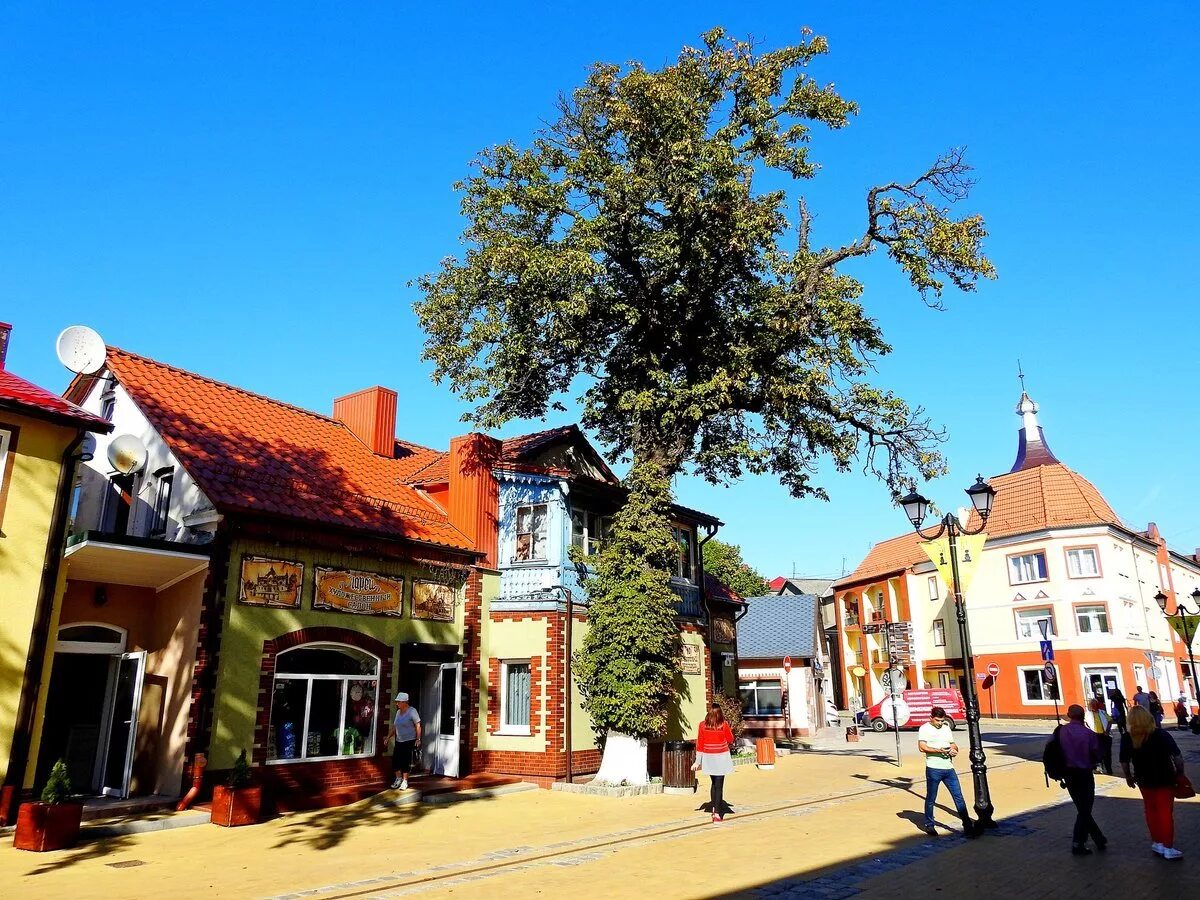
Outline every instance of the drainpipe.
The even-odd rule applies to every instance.
[[[85,433],[79,432],[66,448],[61,456],[60,473],[44,559],[43,570],[19,701],[8,769],[4,780],[3,801],[0,810],[0,824],[14,822],[26,771],[33,729],[36,704],[42,684],[42,677],[65,543],[65,531],[77,461],[76,452],[83,440]]]
[[[696,568],[698,573],[697,584],[700,594],[701,602],[705,611],[707,620],[707,643],[710,659],[710,683],[712,679],[712,670],[714,666],[715,655],[713,633],[713,618],[705,587],[703,560],[703,546],[716,535],[719,526],[704,525],[708,533],[697,542],[697,553]],[[736,667],[736,630],[735,632],[735,669]]]
[[[566,603],[566,620],[564,632],[565,647],[564,652],[565,692],[564,721],[566,752],[566,783],[573,784],[572,713],[572,693],[573,675],[572,671],[573,643],[572,631],[573,627],[573,594],[567,587],[559,585]]]

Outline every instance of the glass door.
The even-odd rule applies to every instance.
[[[104,764],[101,792],[105,795],[124,798],[128,796],[129,784],[133,759],[146,655],[144,651],[122,654],[119,660],[111,704],[111,718]]]
[[[451,777],[459,777],[459,746],[460,684],[461,663],[447,663],[440,666],[440,680],[438,718],[438,732],[436,740],[436,756],[434,766],[434,773]]]

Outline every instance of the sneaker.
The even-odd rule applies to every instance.
[[[1151,844],[1151,848],[1153,852],[1159,855],[1163,855],[1165,848],[1163,844],[1156,842]]]
[[[400,790],[409,790],[409,785],[407,779],[405,779],[400,782],[399,787]]]
[[[927,835],[932,836],[937,836],[937,832],[936,828],[934,824],[926,824],[923,828],[923,830]]]
[[[1163,858],[1170,860],[1179,859],[1183,857],[1182,851],[1172,848],[1164,848],[1162,852]]]
[[[712,813],[712,824],[721,824],[722,818],[716,813]]]
[[[1071,849],[1072,855],[1081,856],[1092,855],[1092,850],[1085,845],[1073,845]]]
[[[1107,846],[1107,840],[1102,841],[1095,841],[1095,847],[1096,851],[1102,853],[1106,852]]]
[[[396,778],[392,783],[390,787],[393,790],[400,789],[402,782],[400,778]]]

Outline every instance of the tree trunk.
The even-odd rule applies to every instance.
[[[611,785],[644,785],[649,783],[647,760],[647,740],[611,731],[607,735],[600,768],[593,780],[594,784]]]

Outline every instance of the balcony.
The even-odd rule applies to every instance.
[[[65,554],[69,577],[73,580],[151,588],[161,592],[208,568],[210,550],[208,546],[92,531],[71,536]]]
[[[873,649],[870,653],[871,663],[873,667],[885,667],[889,665],[889,657],[885,649]]]

